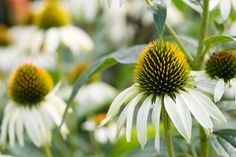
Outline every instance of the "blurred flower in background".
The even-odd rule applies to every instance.
[[[96,115],[95,116],[90,118],[82,124],[82,128],[87,131],[92,132],[93,132],[94,136],[94,137],[98,142],[102,144],[106,144],[108,142],[114,143],[116,139],[116,134],[115,134],[117,126],[115,123],[110,123],[109,125],[101,127],[98,127],[98,125],[101,121],[105,119],[106,115],[101,113]]]
[[[61,98],[55,95],[55,90],[52,90],[53,84],[51,77],[45,70],[35,66],[31,64],[23,64],[16,69],[11,75],[9,79],[8,89],[10,99],[4,111],[4,115],[1,127],[1,144],[6,144],[7,136],[11,146],[15,146],[16,138],[21,147],[24,145],[24,130],[26,131],[28,136],[35,145],[39,147],[50,144],[52,136],[51,132],[54,126],[59,126],[62,120],[62,115],[64,112],[66,105]],[[64,138],[68,132],[67,126],[64,124],[61,130],[62,134]]]

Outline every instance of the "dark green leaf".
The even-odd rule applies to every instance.
[[[205,39],[204,40],[203,42],[206,50],[210,49],[212,47],[217,46],[215,45],[222,43],[222,42],[235,41],[236,43],[236,38],[224,35],[221,35],[217,36],[212,36]]]
[[[217,155],[225,157],[231,157],[235,156],[236,152],[236,130],[234,129],[226,129],[222,130],[219,130],[214,132],[210,139],[210,142],[213,148],[217,154]]]
[[[75,97],[79,89],[92,77],[95,73],[111,66],[117,63],[128,64],[132,64],[136,63],[138,57],[140,52],[145,46],[146,45],[138,45],[126,49],[124,50],[119,50],[113,53],[103,57],[100,59],[86,71],[82,74],[76,82],[73,89],[69,99],[67,107],[63,117],[63,120],[61,124],[62,124],[64,120],[68,110],[71,103]],[[60,125],[59,129],[61,127]]]
[[[158,39],[159,38],[161,38],[163,33],[166,19],[167,12],[166,8],[161,8],[157,10],[153,13],[153,16],[157,32]]]

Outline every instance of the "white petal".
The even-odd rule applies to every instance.
[[[136,125],[137,129],[137,135],[140,145],[141,143],[141,148],[144,149],[145,143],[146,145],[147,137],[147,126],[148,114],[150,109],[152,98],[153,96],[151,95],[147,97],[141,106],[138,112],[137,117]]]
[[[8,103],[4,111],[4,115],[3,120],[1,126],[1,144],[4,144],[6,142],[7,136],[8,128],[12,114],[12,112],[13,114],[15,110],[14,105],[13,106],[10,102],[9,105]]]
[[[45,53],[56,53],[58,46],[59,48],[60,40],[58,32],[58,29],[56,28],[50,28],[50,29],[46,31],[45,39],[45,43],[44,47],[45,49]]]
[[[220,9],[221,15],[224,21],[225,20],[228,18],[228,17],[230,13],[231,9],[231,0],[221,0],[220,5]]]
[[[23,121],[21,113],[19,113],[18,119],[16,121],[16,133],[18,141],[20,145],[20,146],[24,146],[24,132]]]
[[[115,98],[110,107],[107,114],[106,118],[101,122],[99,126],[103,126],[104,125],[118,113],[120,108],[123,104],[126,101],[132,97],[137,93],[137,90],[134,85],[121,92],[116,98]]]
[[[188,142],[190,142],[191,136],[192,124],[192,120],[190,112],[185,103],[179,95],[177,95],[176,98],[176,104],[178,107],[177,106],[181,120],[185,129],[186,134],[188,138],[187,137]]]
[[[222,79],[220,79],[217,83],[214,90],[214,102],[218,102],[222,97],[224,93],[224,80]]]
[[[18,112],[17,108],[14,113],[13,113],[11,118],[9,122],[9,128],[8,131],[10,144],[13,148],[15,145],[15,136],[16,132],[15,129],[16,121],[18,117],[19,112]]]
[[[156,99],[152,113],[152,122],[155,129],[155,147],[158,153],[160,150],[160,137],[159,128],[160,122],[161,106],[162,108],[161,100],[158,96]]]
[[[34,53],[38,53],[42,51],[42,47],[44,43],[44,34],[45,36],[44,32],[40,31],[36,31],[38,32],[34,32],[36,33],[34,34],[31,42],[32,42],[31,47],[31,51],[32,55]]]
[[[35,122],[33,121],[33,117],[30,112],[29,109],[22,109],[23,114],[22,112],[22,114],[25,128],[28,135],[32,142],[38,147],[42,146],[41,145],[41,141],[39,133],[36,126],[35,127]]]
[[[200,105],[201,103],[202,108],[206,109],[205,110],[210,116],[211,117],[220,122],[226,122],[226,120],[223,114],[222,113],[217,107],[211,100],[210,98],[200,92],[195,90],[189,89],[189,92],[190,90],[193,95],[194,93],[194,97],[199,98],[197,99],[201,101]]]
[[[35,124],[38,124],[37,127],[41,136],[43,143],[47,143],[49,142],[48,133],[47,129],[49,129],[45,124],[41,115],[35,108],[32,108],[32,113],[34,114],[35,120],[38,122]]]
[[[182,106],[180,106],[180,104],[175,103],[169,96],[165,95],[164,100],[164,104],[166,111],[168,114],[173,123],[180,134],[188,141],[190,140],[189,134],[187,132],[185,128],[185,127],[184,123],[187,123],[185,122],[183,122],[181,118],[182,117],[180,111],[182,112],[184,112],[180,110],[182,110]]]
[[[120,115],[117,121],[116,138],[117,137],[118,137],[126,121],[127,117],[127,114],[128,104],[123,110]]]
[[[81,51],[84,52],[92,51],[94,47],[93,41],[87,33],[81,29],[77,27],[71,26],[66,26],[61,29],[61,39],[66,46],[71,49],[72,52],[76,54],[77,53]]]
[[[137,95],[132,101],[129,101],[131,102],[127,105],[128,107],[127,112],[128,112],[127,116],[126,129],[126,138],[129,143],[130,141],[132,128],[133,116],[135,107],[141,99],[142,98],[142,94]]]
[[[184,102],[195,118],[208,132],[212,132],[213,126],[212,122],[208,114],[202,107],[198,99],[191,95],[191,94],[184,92],[179,95]]]

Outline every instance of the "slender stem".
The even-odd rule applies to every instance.
[[[167,24],[165,24],[168,31],[173,37],[178,45],[185,55],[189,63],[191,64],[193,60],[193,58],[190,53],[186,50],[182,43],[179,39],[176,33],[175,32],[167,22],[165,23]]]
[[[165,136],[166,146],[168,154],[169,157],[174,157],[175,155],[174,156],[174,151],[172,142],[171,138],[172,140],[171,129],[171,125],[170,120],[164,106],[164,99],[162,99],[162,117],[164,125],[164,130]]]
[[[43,148],[44,153],[45,157],[53,157],[52,153],[48,144],[46,144]]]
[[[199,43],[198,47],[196,62],[196,66],[194,67],[196,70],[201,69],[202,65],[202,63],[204,60],[206,51],[204,51],[204,48],[203,41],[206,35],[208,26],[209,18],[209,0],[204,0],[203,3],[203,10],[201,23],[200,32],[198,43]]]
[[[208,157],[209,147],[208,142],[208,138],[203,128],[201,126],[200,131],[200,147],[201,145],[200,152],[200,157]]]

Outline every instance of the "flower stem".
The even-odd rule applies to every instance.
[[[203,62],[205,57],[206,51],[204,51],[204,48],[203,41],[206,35],[208,26],[209,18],[209,0],[204,0],[203,3],[203,10],[201,23],[199,39],[198,40],[198,44],[199,42],[197,53],[196,64],[194,68],[197,69],[195,70],[201,69],[202,65],[202,61]]]
[[[164,125],[164,129],[165,139],[167,151],[169,157],[174,157],[175,155],[174,156],[174,151],[172,142],[171,138],[172,140],[171,129],[171,125],[170,120],[164,106],[164,99],[162,99],[162,118]]]
[[[53,157],[52,153],[48,144],[45,144],[44,148],[43,149],[45,157]]]
[[[186,50],[182,43],[179,39],[176,33],[175,32],[167,22],[166,23],[166,28],[168,31],[173,37],[178,45],[185,55],[189,63],[191,64],[193,60],[193,58],[190,53]]]
[[[206,134],[203,128],[201,126],[200,131],[200,147],[201,145],[200,152],[200,157],[208,157],[209,148],[207,135]]]

